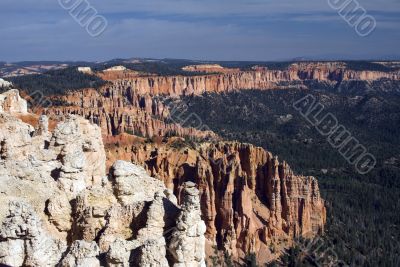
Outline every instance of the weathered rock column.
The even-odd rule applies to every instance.
[[[198,266],[205,266],[205,238],[204,234],[206,230],[206,226],[204,222],[201,218],[201,213],[199,191],[192,182],[186,182],[184,188],[184,192],[183,202],[181,208],[182,209],[180,215],[177,220],[177,224],[176,229],[172,235],[169,246],[169,250],[175,260],[173,267]]]
[[[47,116],[45,115],[41,115],[39,119],[37,127],[36,127],[34,135],[36,136],[43,135],[47,135],[51,134],[49,132],[48,124],[49,126],[49,120]]]

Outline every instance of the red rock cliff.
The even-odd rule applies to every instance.
[[[178,96],[195,94],[199,95],[206,92],[228,92],[233,90],[246,89],[275,89],[279,88],[278,82],[288,82],[310,80],[337,82],[344,80],[360,80],[371,81],[385,78],[395,80],[400,80],[400,72],[357,71],[347,69],[342,65],[338,63],[314,63],[312,64],[301,63],[291,65],[287,70],[279,70],[257,69],[254,71],[244,71],[220,74],[216,74],[193,76],[155,76],[137,77],[126,79],[113,80],[113,84],[112,89],[118,91],[133,91],[139,94],[162,95]]]
[[[66,104],[63,106],[54,106],[47,109],[45,113],[51,117],[62,116],[66,114],[74,114],[82,116],[92,122],[101,126],[103,135],[117,135],[123,133],[127,133],[149,137],[156,136],[164,136],[169,134],[179,136],[188,136],[200,138],[217,137],[214,133],[205,129],[185,128],[177,123],[172,122],[168,123],[164,121],[170,111],[161,102],[154,99],[148,94],[142,95],[137,94],[134,90],[118,90],[112,87],[105,87],[97,91],[93,89],[88,89],[72,92],[64,96],[56,97],[62,100]]]
[[[166,145],[143,144],[129,145],[122,147],[108,147],[108,153],[112,153],[116,157],[123,158],[144,165],[150,174],[163,180],[168,188],[173,189],[179,200],[184,182],[189,181],[197,183],[200,190],[202,213],[207,226],[206,236],[221,249],[225,249],[236,259],[243,258],[248,252],[256,252],[261,263],[271,256],[270,245],[280,240],[288,240],[300,236],[313,236],[323,231],[326,218],[326,213],[324,203],[320,196],[317,180],[313,177],[296,176],[285,162],[280,162],[268,152],[261,148],[252,145],[232,142],[220,142],[215,144],[204,143],[195,148],[185,148],[179,149]]]

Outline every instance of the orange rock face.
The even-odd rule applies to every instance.
[[[158,76],[138,77],[127,79],[114,80],[112,88],[118,91],[122,90],[133,91],[141,95],[147,94],[154,95],[161,95],[178,96],[195,94],[199,95],[206,92],[213,92],[217,93],[245,89],[258,89],[263,90],[276,89],[280,88],[278,82],[288,82],[309,80],[328,81],[337,82],[343,80],[365,80],[370,81],[385,78],[395,80],[400,80],[400,72],[355,71],[349,70],[339,64],[334,63],[330,64],[314,63],[316,64],[293,64],[286,70],[271,70],[259,68],[254,71],[249,71],[233,72],[221,74],[214,74],[194,76]]]
[[[104,71],[96,73],[97,76],[105,80],[109,80],[110,81],[120,79],[127,79],[139,77],[144,76],[151,76],[151,74],[140,72],[129,70],[114,70],[112,71]]]
[[[136,144],[112,149],[108,148],[108,152],[117,157],[121,157],[143,165],[151,175],[164,181],[167,187],[173,190],[180,200],[184,182],[190,181],[195,182],[200,189],[202,214],[207,226],[206,236],[213,243],[217,245],[219,249],[224,249],[236,259],[244,258],[247,253],[256,252],[260,261],[264,253],[270,253],[269,245],[274,243],[278,240],[288,240],[300,236],[315,236],[323,231],[326,218],[326,213],[324,203],[320,196],[317,180],[313,177],[296,176],[285,162],[280,162],[268,152],[261,148],[252,145],[232,142],[204,143],[195,148],[184,148],[178,149],[166,144]]]

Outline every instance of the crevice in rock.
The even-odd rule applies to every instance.
[[[128,239],[129,241],[137,239],[139,230],[145,227],[146,226],[147,218],[147,214],[149,210],[152,203],[150,202],[146,202],[143,208],[137,216],[132,221],[129,227],[132,231],[132,235],[131,238]]]
[[[48,150],[50,146],[50,142],[46,140],[44,142],[44,149],[47,150]]]
[[[71,224],[71,228],[70,231],[67,232],[67,243],[69,246],[76,240],[78,240],[80,234],[78,234],[80,231],[78,224],[80,218],[78,217],[77,210],[77,201],[76,199],[72,199],[70,202],[71,207],[72,215],[73,220]]]
[[[58,180],[60,177],[61,172],[61,168],[55,168],[57,169],[53,169],[50,174],[50,176],[55,180],[53,181],[58,181]]]

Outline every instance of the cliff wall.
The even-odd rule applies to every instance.
[[[280,241],[287,244],[296,237],[303,236],[312,237],[323,232],[326,216],[324,201],[321,199],[317,180],[313,177],[296,176],[285,162],[281,162],[264,149],[252,145],[232,142],[219,142],[217,143],[203,143],[194,148],[177,148],[173,144],[138,144],[114,147],[106,145],[108,153],[112,154],[117,157],[143,165],[151,175],[160,179],[178,196],[178,202],[182,200],[181,195],[184,183],[189,181],[197,184],[200,191],[201,207],[203,218],[207,226],[206,236],[211,243],[217,245],[219,249],[227,251],[236,259],[245,257],[248,253],[255,252],[260,262],[273,258],[273,252],[269,249]]]

